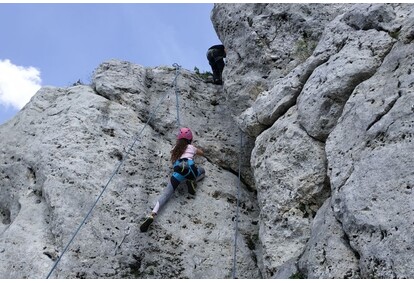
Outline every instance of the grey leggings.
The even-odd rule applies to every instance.
[[[152,212],[157,214],[159,210],[160,209],[166,204],[173,194],[175,190],[183,181],[181,182],[180,182],[172,175],[169,181],[167,186],[164,190],[160,197],[158,199],[155,206],[152,211]],[[205,171],[204,169],[200,167],[201,168],[197,168],[197,176],[195,181],[197,182],[201,180],[205,177]],[[184,179],[184,182],[185,181],[190,179]]]

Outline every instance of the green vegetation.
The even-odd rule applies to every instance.
[[[72,86],[83,85],[87,85],[84,83],[79,79],[78,81],[72,84]]]
[[[293,274],[288,278],[290,279],[306,279],[305,275],[300,272],[296,272],[298,273]]]
[[[398,39],[398,38],[400,34],[400,29],[396,29],[398,30],[394,30],[387,33],[393,38],[396,39]]]
[[[311,56],[313,52],[317,45],[317,42],[313,40],[304,38],[300,38],[296,43],[296,45],[294,51],[294,55],[300,62],[304,62],[307,58]]]
[[[207,71],[202,73],[201,74],[199,68],[195,67],[194,66],[194,71],[196,75],[200,78],[204,80],[206,80],[211,76],[212,78],[212,73]]]

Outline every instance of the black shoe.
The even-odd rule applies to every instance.
[[[145,221],[141,224],[140,229],[141,232],[145,232],[147,231],[149,227],[152,223],[154,219],[154,216],[153,215],[149,215],[151,216],[147,217]]]
[[[196,194],[197,183],[196,181],[188,180],[187,179],[187,184],[188,192],[189,194],[194,195]]]
[[[214,80],[213,84],[218,85],[223,85],[223,81],[221,80]]]

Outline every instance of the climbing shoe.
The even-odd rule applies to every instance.
[[[197,185],[196,181],[188,180],[187,179],[187,183],[188,193],[192,195],[195,195],[196,191]]]
[[[152,223],[154,219],[154,215],[152,213],[151,215],[147,217],[145,221],[141,224],[140,229],[141,232],[145,232],[147,231],[149,227]]]

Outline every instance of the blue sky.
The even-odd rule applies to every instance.
[[[0,11],[0,125],[11,118],[25,105],[36,90],[42,86],[51,86],[62,87],[69,86],[78,80],[88,84],[95,68],[101,63],[110,59],[125,60],[148,67],[167,66],[177,63],[192,71],[196,66],[202,71],[211,71],[205,55],[209,47],[220,42],[211,23],[210,14],[213,7],[212,3],[197,4],[187,3],[146,4],[142,3],[112,4],[82,4],[78,3],[60,4],[55,3],[31,4],[7,4],[1,3]]]

